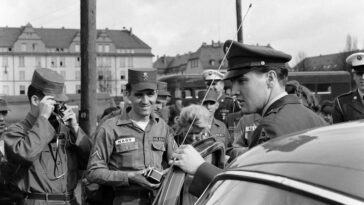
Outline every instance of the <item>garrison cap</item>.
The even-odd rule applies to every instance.
[[[53,96],[56,101],[67,101],[68,97],[63,93],[64,84],[64,80],[62,76],[55,71],[52,70],[47,68],[38,68],[34,71],[32,79],[31,84],[33,87],[42,91],[44,95],[48,95]]]
[[[157,82],[158,96],[167,96],[171,97],[171,95],[167,90],[167,84],[168,83],[159,81]]]
[[[252,68],[259,67],[286,67],[285,63],[291,60],[291,56],[287,54],[267,46],[261,46],[247,45],[235,41],[229,40],[224,43],[224,52],[226,53],[230,45],[232,45],[227,55],[228,65],[228,71],[223,80],[227,80],[233,78],[238,77],[252,70]]]
[[[157,71],[154,69],[129,69],[128,72],[128,82],[131,86],[132,89],[136,91],[139,91],[148,89],[157,90]]]
[[[346,63],[350,65],[351,65],[352,69],[356,71],[364,72],[364,52],[359,52],[351,55],[346,58]]]
[[[204,102],[209,101],[217,102],[218,100],[219,93],[217,91],[213,90],[210,89],[208,93],[206,92],[208,91],[200,91],[198,94],[200,101],[201,101],[204,99],[203,103]],[[205,97],[205,100],[204,98]]]
[[[204,71],[203,72],[202,74],[205,81],[212,80],[222,80],[224,78],[224,74],[216,70],[209,69]]]
[[[0,98],[0,112],[6,111],[10,111],[10,108],[9,110],[8,105],[5,99]]]

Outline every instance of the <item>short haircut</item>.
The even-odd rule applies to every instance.
[[[45,96],[43,92],[39,89],[34,87],[35,86],[29,85],[27,93],[28,98],[29,102],[31,102],[31,98],[34,94],[35,95],[39,98],[41,99],[39,100],[43,99],[44,95]]]
[[[261,67],[256,67],[251,70],[256,71],[263,73],[266,73],[272,70],[273,72],[274,70],[277,74],[277,75],[279,82],[281,82],[282,85],[285,86],[288,80],[288,69],[286,67],[282,67],[264,66],[259,66]]]

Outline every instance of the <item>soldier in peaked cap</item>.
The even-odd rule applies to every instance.
[[[30,104],[30,110],[25,119],[10,126],[4,134],[5,148],[8,160],[12,170],[16,170],[9,178],[10,182],[15,185],[25,195],[24,204],[47,204],[48,202],[54,204],[77,204],[73,194],[79,178],[78,170],[86,168],[87,157],[91,148],[91,143],[87,136],[78,125],[76,115],[71,108],[64,104],[61,107],[61,102],[67,100],[67,96],[63,93],[64,81],[61,75],[50,69],[44,68],[40,68],[35,70],[27,93]],[[58,106],[63,109],[55,108]]]
[[[113,204],[151,204],[153,195],[152,191],[159,187],[160,183],[147,180],[144,173],[152,168],[160,172],[167,168],[167,163],[177,145],[174,140],[171,130],[164,120],[154,113],[154,108],[158,93],[156,76],[157,72],[153,69],[142,69],[136,70],[128,69],[129,79],[126,94],[131,103],[131,110],[124,112],[119,116],[109,119],[102,124],[97,131],[94,143],[89,160],[87,175],[87,179],[91,182],[114,187],[114,197]]]
[[[224,74],[216,70],[208,69],[210,70],[206,70],[202,73],[205,83],[207,90],[211,85],[210,89],[215,90],[218,94],[218,102],[219,106],[215,113],[215,118],[227,124],[227,115],[230,113],[238,112],[240,109],[237,101],[230,97],[225,95],[224,84],[223,77],[224,79]]]
[[[205,107],[206,107],[210,114],[209,118],[210,126],[210,134],[214,137],[219,141],[223,142],[225,145],[225,150],[233,146],[232,145],[233,139],[232,139],[226,126],[223,122],[219,120],[214,117],[215,113],[219,106],[219,102],[218,99],[219,93],[215,90],[209,90],[209,92],[203,91],[201,91],[197,94],[199,95],[199,99],[201,99],[201,104]]]
[[[346,62],[348,64],[352,67],[353,77],[356,85],[356,89],[350,92],[343,94],[339,96],[335,99],[333,113],[332,112],[333,123],[336,123],[361,119],[364,119],[364,52],[359,52],[351,55],[347,57]]]
[[[310,128],[321,126],[326,124],[320,117],[311,110],[302,105],[296,96],[287,94],[285,88],[288,72],[285,65],[291,58],[291,56],[268,47],[246,45],[236,42],[228,41],[223,45],[226,53],[230,47],[229,53],[227,53],[228,69],[225,79],[232,81],[232,90],[233,94],[238,94],[242,100],[241,104],[243,113],[259,113],[262,117],[260,123],[253,133],[251,147],[255,146],[270,139],[290,133]],[[192,147],[185,146],[178,149],[174,155],[176,159],[173,163],[189,173],[190,174],[195,174],[190,191],[196,195],[200,195],[213,176],[222,171],[212,165],[203,161],[202,159]]]

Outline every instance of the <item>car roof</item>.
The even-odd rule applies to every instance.
[[[354,121],[355,122],[343,123],[322,127],[276,138],[265,143],[255,147],[246,153],[240,156],[229,166],[228,170],[239,170],[266,173],[282,176],[312,184],[346,194],[357,198],[364,199],[363,195],[364,191],[364,120]]]

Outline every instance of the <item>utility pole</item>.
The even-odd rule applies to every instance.
[[[80,0],[81,10],[81,77],[81,107],[80,111],[79,116],[80,127],[90,136],[95,130],[96,124],[96,107],[97,103],[96,98],[96,36],[96,0]]]
[[[237,23],[237,27],[238,31],[237,34],[237,38],[238,42],[244,43],[243,42],[243,28],[241,24],[242,24],[241,6],[241,0],[236,0],[236,11]]]

